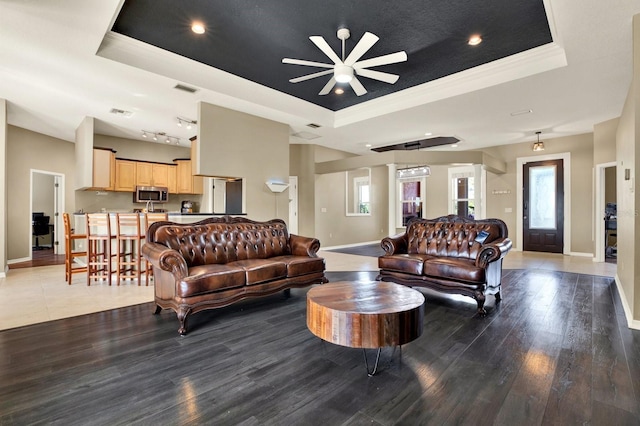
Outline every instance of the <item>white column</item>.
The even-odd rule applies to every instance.
[[[388,170],[388,235],[396,235],[396,224],[397,202],[396,187],[397,189],[396,180],[396,164],[387,164]]]

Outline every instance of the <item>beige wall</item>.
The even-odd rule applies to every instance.
[[[30,189],[31,175],[31,169],[58,173],[65,176],[65,210],[72,213],[75,209],[74,190],[75,174],[75,144],[9,125],[8,130],[7,169],[7,194],[8,198],[7,221],[7,233],[8,249],[7,256],[8,260],[26,258],[30,255],[31,245]]]
[[[315,236],[316,205],[315,198],[315,175],[314,171],[315,165],[315,145],[292,144],[290,147],[290,176],[298,176],[298,234],[305,236]]]
[[[616,133],[619,121],[619,117],[614,119],[610,120],[594,125],[594,165],[607,163],[616,161]]]
[[[288,220],[288,191],[278,194],[271,193],[265,183],[270,181],[277,182],[289,182],[289,126],[281,123],[201,102],[199,106],[198,129],[198,159],[195,169],[198,175],[243,178],[245,182],[246,212],[249,218],[255,220],[267,220],[277,217]]]
[[[4,277],[8,268],[7,267],[8,254],[7,250],[8,244],[8,229],[7,210],[8,202],[7,169],[8,151],[7,106],[7,101],[4,99],[0,99],[0,228],[0,277]]]
[[[315,237],[319,239],[323,247],[328,247],[352,244],[361,242],[380,241],[386,234],[388,219],[387,168],[383,166],[371,168],[371,185],[372,195],[370,216],[346,216],[346,172],[329,173],[316,176],[316,230]]]

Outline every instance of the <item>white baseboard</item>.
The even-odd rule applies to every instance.
[[[570,252],[569,254],[570,256],[583,257],[588,257],[593,258],[593,254],[592,253],[574,252]]]
[[[628,327],[632,329],[640,330],[640,321],[633,319],[632,311],[629,305],[621,283],[617,274],[615,275],[615,281],[621,300],[626,319],[627,319]]]
[[[12,259],[7,261],[7,263],[8,265],[18,263],[24,262],[32,260],[30,257],[24,257],[26,258]]]
[[[382,240],[373,240],[375,241],[364,242],[342,245],[327,247],[321,247],[321,250],[330,250],[346,248],[362,246],[363,245],[376,244],[380,244]]]

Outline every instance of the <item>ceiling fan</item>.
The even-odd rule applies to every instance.
[[[366,90],[356,76],[361,76],[393,84],[399,79],[399,75],[366,69],[368,68],[402,62],[407,60],[407,53],[402,51],[364,60],[358,61],[380,38],[367,31],[345,59],[345,40],[350,37],[350,31],[344,27],[337,31],[337,36],[342,42],[342,58],[338,57],[322,36],[309,36],[310,40],[331,60],[333,64],[287,58],[282,59],[283,63],[331,69],[310,74],[288,80],[292,83],[297,83],[325,75],[334,74],[318,95],[327,95],[337,83],[349,83],[358,97],[367,94]]]

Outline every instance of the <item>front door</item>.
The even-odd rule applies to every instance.
[[[556,253],[563,253],[564,220],[563,216],[564,206],[563,159],[544,161],[527,163],[523,165],[523,250],[532,251]]]

